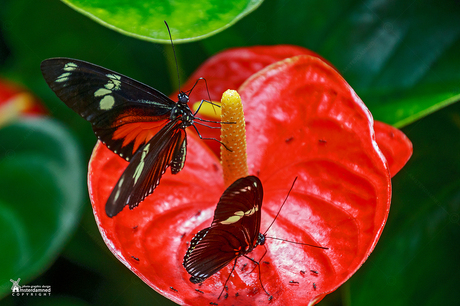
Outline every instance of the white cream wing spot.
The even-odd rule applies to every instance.
[[[111,79],[116,80],[121,80],[121,76],[114,74],[107,74],[106,76]]]
[[[234,215],[225,220],[220,222],[220,223],[225,225],[232,224],[240,220],[245,214],[243,211],[238,211],[234,213]]]
[[[143,149],[141,159],[135,171],[133,176],[134,180],[134,184],[136,184],[141,174],[144,167],[144,162],[145,158],[149,151],[150,144],[147,144]]]
[[[101,110],[108,110],[112,108],[115,103],[115,101],[114,97],[110,95],[105,95],[101,100],[99,105]]]
[[[58,78],[62,78],[67,77],[71,75],[71,72],[65,72],[61,74]]]
[[[121,82],[117,80],[114,80],[113,83],[115,87],[114,86],[113,90],[120,90],[121,84]]]
[[[245,216],[249,216],[253,214],[258,211],[258,206],[256,206],[244,213]]]
[[[58,78],[54,81],[59,83],[63,82],[66,82],[71,74],[71,72],[66,72],[64,73],[57,77]]]
[[[69,79],[66,77],[64,78],[57,78],[55,81],[55,82],[60,83],[65,82]]]
[[[114,201],[118,201],[117,200],[120,194],[121,190],[122,189],[118,189],[114,197]]]
[[[246,192],[251,190],[251,186],[248,186],[244,187],[241,189],[240,188],[240,192]]]
[[[142,172],[144,166],[144,162],[142,159],[141,161],[137,167],[135,171],[133,176],[134,180],[134,184],[136,184]]]
[[[108,84],[106,86],[107,89],[118,90],[120,89],[121,85],[121,76],[114,74],[107,74],[106,76],[110,79]],[[109,85],[110,84],[112,85]]]
[[[220,223],[225,225],[232,224],[240,220],[243,217],[237,216],[232,216],[230,217],[226,220],[220,222]]]
[[[65,71],[71,71],[75,70],[78,66],[74,63],[72,62],[68,62],[70,63],[66,63],[63,69]]]
[[[116,193],[114,197],[114,201],[116,201],[117,200],[119,196],[121,191],[121,187],[123,183],[124,179],[125,178],[121,177],[117,185],[118,185],[118,188]]]
[[[113,93],[111,92],[113,91],[103,88],[101,88],[97,90],[94,94],[95,97],[98,97],[103,96],[109,94]]]

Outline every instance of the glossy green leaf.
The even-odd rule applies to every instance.
[[[63,247],[79,221],[82,201],[85,193],[84,180],[84,166],[79,149],[73,137],[64,126],[53,120],[41,118],[18,121],[0,129],[0,243],[2,247],[0,254],[0,297],[10,292],[11,284],[10,279],[21,278],[20,285],[29,281],[48,267]]]
[[[176,43],[195,41],[215,34],[229,27],[240,19],[254,10],[261,4],[263,0],[202,0],[194,1],[184,0],[176,1],[168,0],[160,1],[138,0],[107,1],[101,0],[61,0],[71,7],[107,27],[133,37],[145,40],[162,43],[170,43],[169,36],[163,21],[167,21],[170,27],[172,36]]]
[[[324,1],[320,0],[292,1],[279,0],[266,2],[249,17],[223,33],[203,41],[209,53],[214,54],[220,49],[232,46],[251,45],[293,44],[303,46],[316,52],[331,62],[342,74],[370,109],[375,119],[400,127],[408,124],[436,110],[460,99],[460,59],[458,52],[460,45],[460,7],[456,0],[438,1],[432,0],[420,1],[370,0]]]
[[[351,305],[453,305],[457,305],[460,298],[458,264],[460,233],[460,163],[459,159],[460,145],[458,138],[460,134],[460,104],[455,104],[414,124],[407,126],[404,131],[414,144],[414,154],[406,166],[393,180],[394,184],[392,206],[386,227],[374,252],[359,272],[350,279],[350,289]]]

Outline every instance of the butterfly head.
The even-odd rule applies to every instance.
[[[254,248],[260,245],[264,245],[266,240],[265,235],[261,233],[259,233],[257,241],[255,246],[254,247]]]
[[[184,92],[180,91],[178,95],[178,103],[184,105],[188,103],[189,101],[189,96]]]

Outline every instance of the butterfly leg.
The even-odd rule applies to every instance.
[[[258,262],[252,259],[253,258],[246,257],[249,259],[254,262],[258,265],[259,265],[259,264],[262,260],[266,254],[268,250],[267,249],[265,245],[263,245],[265,249],[265,252],[264,253]],[[257,266],[255,266],[249,273],[249,274],[252,273]]]
[[[207,125],[203,123],[199,122],[195,122],[195,124],[197,124],[213,129],[221,129],[221,127],[219,126],[213,126]]]
[[[204,100],[205,99],[201,100],[201,101],[197,109],[193,115],[196,116],[196,115],[199,111],[201,107],[204,102],[208,103],[212,105],[220,108],[221,106],[212,102],[213,101]]]
[[[227,279],[219,296],[218,299],[220,299],[221,295],[222,297],[222,294],[226,287],[226,285],[234,271],[236,266],[237,261],[239,257],[236,258],[235,259],[234,264],[232,269]]]
[[[197,117],[193,118],[196,120],[198,120],[204,122],[214,123],[227,124],[236,124],[236,122],[226,122],[218,121],[208,120]]]
[[[254,259],[250,258],[245,255],[242,255],[247,258],[256,264],[258,268],[259,272],[259,280],[262,288],[268,296],[271,296],[264,287],[261,279],[261,271],[259,262],[255,261]],[[267,248],[266,250],[265,254],[267,252]]]
[[[218,142],[225,147],[228,151],[233,152],[232,150],[228,148],[225,144],[215,138],[206,138],[202,137],[202,136],[199,132],[196,126],[194,125],[192,125],[196,131],[198,135],[201,138],[199,139],[206,140],[213,140]]]

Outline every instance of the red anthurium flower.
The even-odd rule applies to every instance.
[[[20,87],[6,80],[0,79],[0,127],[13,120],[23,115],[35,115],[47,113],[41,105],[37,98],[36,98],[26,91]]]
[[[235,48],[224,51],[212,57],[197,69],[189,79],[183,86],[184,89],[192,88],[198,78],[202,77],[206,79],[208,85],[208,89],[203,82],[197,84],[190,97],[192,105],[195,97],[208,99],[208,92],[211,99],[218,102],[226,89],[238,89],[246,79],[263,68],[281,60],[299,55],[310,55],[321,59],[329,65],[331,64],[315,53],[302,47],[289,45],[278,45],[276,46],[260,46],[244,48]],[[393,176],[401,169],[411,156],[412,152],[412,145],[405,135],[397,129],[389,125],[376,121],[374,127],[376,140],[380,148],[384,154],[390,166],[391,175]],[[220,131],[213,129],[201,129],[200,132],[204,137],[210,137],[219,139]],[[220,145],[216,142],[208,142],[207,145],[219,155]],[[170,96],[176,100],[178,92],[176,92]],[[254,101],[244,101],[245,105],[252,104]],[[215,120],[215,118],[207,118]]]
[[[278,218],[267,234],[272,237],[318,245],[330,248],[325,250],[269,239],[265,244],[267,251],[260,268],[260,277],[266,290],[273,296],[272,305],[303,305],[316,303],[343,283],[361,266],[374,248],[383,229],[389,211],[391,194],[390,170],[393,175],[406,163],[412,151],[410,141],[399,131],[381,123],[375,124],[380,132],[374,133],[374,125],[371,115],[363,103],[337,71],[317,56],[299,55],[270,65],[249,78],[239,90],[243,102],[246,121],[247,155],[249,173],[258,176],[263,183],[264,193],[261,232],[265,231],[275,216],[295,177],[297,182]],[[228,266],[208,279],[200,286],[191,283],[182,263],[189,242],[198,231],[210,225],[216,204],[225,188],[220,164],[216,154],[201,140],[189,132],[187,161],[183,170],[177,175],[165,173],[159,186],[139,207],[131,211],[127,208],[114,218],[106,217],[104,204],[127,163],[98,142],[95,148],[90,163],[88,176],[90,195],[97,224],[107,245],[117,258],[155,290],[179,304],[192,305],[208,305],[212,302],[222,305],[267,305],[268,297],[259,284],[258,268],[252,271],[254,264],[244,258],[240,259],[228,283],[228,297],[217,298],[233,266]],[[260,47],[252,49],[240,49],[243,55],[255,50],[269,59],[257,67],[262,68],[279,58],[276,47]],[[235,80],[238,68],[220,70],[215,62],[215,73],[221,79]],[[222,61],[229,67],[241,67],[243,60],[234,55],[235,64],[228,55]],[[250,255],[258,261],[266,249],[258,246]],[[213,77],[205,73],[210,93],[215,94]],[[376,134],[384,144],[382,152],[376,142]],[[238,48],[227,52],[238,53]],[[302,48],[280,46],[297,50]],[[381,152],[388,154],[387,160]]]

